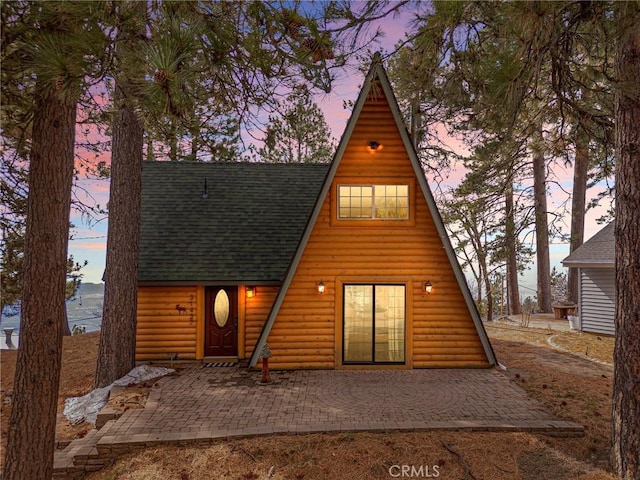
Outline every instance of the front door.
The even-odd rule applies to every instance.
[[[233,357],[237,356],[237,331],[238,319],[237,296],[237,287],[207,287],[205,297],[205,345],[204,352],[205,356],[222,357]]]

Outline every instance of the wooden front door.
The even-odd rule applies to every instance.
[[[205,356],[224,357],[233,357],[237,356],[237,330],[238,320],[237,287],[234,286],[230,287],[207,287],[205,297],[205,345],[204,352]]]

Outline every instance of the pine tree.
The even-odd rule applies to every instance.
[[[471,271],[477,286],[476,305],[480,314],[486,317],[487,321],[494,321],[494,300],[491,275],[495,268],[491,261],[494,245],[490,244],[490,237],[495,233],[495,225],[494,206],[490,200],[482,195],[477,195],[474,190],[466,187],[473,182],[463,183],[444,198],[439,199],[440,210],[450,237],[455,245],[455,250],[462,267]]]
[[[103,35],[92,20],[97,4],[5,2],[2,6],[3,44],[3,76],[3,93],[11,92],[9,109],[32,115],[32,125],[28,144],[23,144],[29,160],[28,192],[25,233],[20,346],[17,359],[12,408],[8,427],[7,446],[3,478],[12,479],[51,478],[62,347],[63,324],[66,320],[65,301],[70,204],[74,165],[74,145],[77,101],[82,91],[85,75],[100,61],[93,55]]]
[[[616,86],[615,90],[616,116],[616,222],[615,227],[616,249],[616,338],[614,354],[613,428],[613,462],[616,473],[625,480],[637,480],[640,476],[640,279],[640,257],[638,250],[640,239],[640,171],[640,60],[640,5],[636,2],[615,4],[615,12],[620,34],[616,46]]]
[[[421,92],[418,102],[420,112],[430,112],[429,116],[460,133],[466,133],[472,146],[490,139],[526,145],[531,137],[538,136],[535,149],[550,162],[565,158],[574,137],[569,126],[577,125],[589,132],[591,143],[604,152],[610,149],[612,140],[611,67],[611,58],[606,47],[616,30],[603,2],[595,4],[560,2],[435,2],[433,11],[423,17],[412,40],[403,45],[399,56],[408,58],[403,67],[404,82],[413,87],[407,92]],[[549,246],[541,245],[538,261],[540,266],[538,299],[546,311],[550,309],[548,268],[545,252]],[[528,165],[539,196],[536,205],[542,209],[545,176],[534,175],[532,150],[527,161],[511,167],[517,171]],[[584,209],[576,202],[572,215],[579,223],[579,217],[584,217]],[[552,224],[537,236],[539,242],[559,227]],[[581,176],[576,192],[586,188],[587,176]],[[544,212],[538,211],[538,228],[544,229]],[[536,134],[542,124],[545,130],[541,136]],[[602,173],[612,171],[603,167]]]
[[[62,324],[66,319],[64,303],[65,294],[68,228],[73,170],[73,135],[69,135],[75,124],[75,99],[68,97],[51,85],[36,85],[36,112],[33,129],[33,146],[31,154],[25,247],[24,284],[22,297],[21,334],[17,363],[12,410],[9,425],[4,478],[50,478],[51,474],[62,346]],[[39,395],[32,395],[33,385],[39,385]]]
[[[549,234],[547,200],[546,181],[547,176],[545,154],[543,144],[542,131],[534,133],[532,150],[534,195],[535,215],[537,284],[537,295],[539,312],[548,313],[552,312],[550,255],[549,250]]]
[[[0,307],[21,302],[23,288],[25,230],[28,192],[28,176],[32,142],[32,120],[34,113],[33,97],[34,79],[28,75],[34,72],[34,64],[37,54],[32,50],[24,47],[25,37],[29,39],[27,19],[32,13],[30,8],[25,4],[5,4],[3,11],[3,19],[7,17],[8,21],[3,31],[2,54],[3,66],[2,71],[2,84],[3,106],[1,111],[3,156],[0,160],[0,230],[2,234],[0,241],[0,280],[1,284]],[[67,264],[67,300],[75,294],[78,280],[82,277],[80,271],[87,262],[77,263],[70,257]],[[62,326],[64,335],[70,335],[69,325],[65,316]],[[51,66],[48,70],[49,75],[53,75]]]
[[[464,165],[468,171],[458,186],[444,199],[439,199],[444,221],[452,237],[462,261],[462,266],[471,270],[480,289],[485,290],[487,320],[493,320],[494,302],[492,287],[494,274],[507,268],[507,292],[511,313],[516,313],[519,306],[518,283],[517,277],[530,257],[530,251],[518,237],[528,222],[526,205],[521,205],[521,200],[514,198],[514,183],[519,179],[505,167],[512,163],[507,144],[489,143],[476,149],[471,157],[465,160]],[[490,163],[485,159],[497,157],[502,161]],[[518,197],[523,197],[522,192],[518,192]]]
[[[94,384],[96,388],[105,386],[128,373],[135,365],[135,342],[137,299],[137,275],[144,132],[136,111],[140,89],[144,81],[143,60],[139,55],[145,41],[146,7],[145,2],[123,3],[115,7],[119,28],[116,39],[116,60],[120,68],[115,73],[114,110],[112,124],[112,147],[110,180],[109,217],[106,264],[104,276],[105,286],[97,369]]]
[[[457,109],[459,123],[467,122],[477,130],[488,128],[496,134],[495,124],[506,128],[505,132],[539,136],[540,125],[553,126],[552,136],[545,132],[545,140],[560,139],[559,146],[572,142],[565,127],[587,119],[581,126],[589,132],[590,142],[598,144],[601,151],[609,151],[615,126],[616,160],[616,345],[614,356],[616,374],[613,403],[613,455],[616,472],[624,479],[640,479],[640,409],[638,405],[640,386],[640,316],[640,284],[637,273],[640,269],[637,246],[640,241],[640,220],[637,207],[640,203],[640,160],[637,146],[640,142],[640,91],[640,7],[638,2],[436,2],[434,14],[426,16],[413,42],[420,54],[432,58],[430,65],[446,65],[444,73],[433,81],[447,95],[467,110]],[[604,161],[597,164],[597,176],[610,173],[610,155],[603,155]],[[473,102],[466,104],[459,101],[469,93]],[[495,100],[484,105],[476,103],[477,99]],[[615,110],[611,101],[615,92]],[[609,48],[615,41],[615,51]]]
[[[278,114],[282,96],[302,85],[313,91],[330,91],[335,69],[343,67],[363,36],[368,40],[377,37],[379,32],[369,35],[362,30],[364,25],[402,7],[407,1],[396,2],[369,2],[361,4],[357,11],[347,2],[318,3],[316,9],[307,9],[301,4],[282,5],[277,3],[240,1],[168,2],[153,4],[153,19],[148,26],[150,38],[143,52],[151,69],[147,74],[153,78],[145,92],[145,126],[149,156],[176,160],[237,161],[243,148],[239,133],[241,129],[252,135],[254,130],[260,130],[265,117]]]
[[[589,139],[588,133],[582,125],[576,125],[575,140],[575,149],[572,197],[570,243],[570,254],[582,245],[584,240],[584,230],[586,207],[586,196],[588,177],[588,173],[590,165]],[[574,303],[578,303],[578,268],[569,268],[568,277],[568,286],[566,300]]]
[[[266,135],[263,146],[258,149],[259,160],[276,163],[327,163],[331,161],[335,147],[335,139],[331,138],[329,128],[320,109],[312,99],[309,91],[304,85],[295,89],[281,108],[282,113],[278,116],[271,116],[266,126]]]

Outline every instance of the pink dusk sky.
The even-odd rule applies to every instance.
[[[107,219],[89,222],[77,213],[72,213],[72,222],[75,227],[72,239],[69,244],[69,252],[77,262],[89,261],[82,270],[84,282],[96,283],[101,281],[105,266]],[[334,83],[334,87],[331,93],[316,96],[316,101],[322,110],[335,138],[339,140],[352,111],[343,108],[344,101],[355,101],[363,81],[363,74],[354,66],[343,70]],[[385,35],[378,43],[372,43],[369,47],[370,51],[390,52],[396,43],[405,36],[411,17],[408,13],[393,19],[386,19],[379,24]],[[106,205],[108,200],[109,180],[80,178],[75,193],[78,199],[90,204]],[[572,182],[572,170],[559,167],[554,169],[555,180],[558,186],[552,185],[549,192],[548,205],[550,211],[556,211],[569,198]],[[600,206],[587,212],[585,231],[585,239],[590,238],[604,226],[596,224],[596,219],[603,215],[609,206],[609,202],[605,202]],[[524,296],[535,295],[535,265],[532,264],[529,270],[520,278]],[[568,244],[553,244],[550,248],[552,266],[561,267],[561,260],[569,254]],[[458,166],[446,180],[447,185],[455,186],[464,175],[464,169]],[[598,189],[594,188],[587,193],[588,200],[594,197]],[[566,217],[563,232],[569,232],[569,218]],[[108,152],[100,156],[99,160],[109,161],[110,157]],[[454,139],[448,141],[453,148],[460,143]]]

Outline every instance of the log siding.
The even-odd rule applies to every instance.
[[[201,360],[204,356],[204,297],[205,287],[201,285],[195,286],[141,286],[138,290],[138,304],[136,342],[136,361],[144,362],[153,361],[168,361],[175,354],[179,360]],[[250,356],[279,289],[279,286],[257,286],[255,298],[246,299],[245,286],[238,286],[238,358],[242,359]]]
[[[275,298],[279,290],[279,286],[256,286],[255,298],[245,299],[244,335],[238,340],[244,344],[244,358],[250,357],[253,351]]]
[[[370,96],[362,110],[307,244],[267,340],[274,356],[269,360],[273,368],[287,369],[302,368],[342,368],[342,286],[345,282],[382,283],[401,283],[407,287],[406,333],[406,368],[436,367],[489,366],[486,355],[425,200],[415,185],[414,172],[386,99]],[[336,220],[337,185],[388,184],[410,184],[410,211],[408,221]],[[433,283],[433,294],[427,295],[421,289],[426,279]],[[367,145],[372,138],[383,145],[378,151],[371,152]],[[325,284],[326,294],[317,294],[316,285],[321,279]]]
[[[382,65],[374,62],[320,191],[309,189],[308,195],[318,198],[301,237],[292,236],[290,244],[299,237],[296,252],[273,249],[284,263],[289,259],[289,269],[283,274],[256,281],[256,292],[254,298],[246,298],[244,284],[252,285],[246,273],[230,272],[228,278],[244,278],[238,289],[238,358],[250,358],[249,366],[254,367],[259,360],[258,347],[268,342],[272,353],[270,364],[274,369],[335,368],[378,368],[487,367],[497,362],[467,287],[405,128]],[[139,291],[137,346],[137,359],[165,361],[177,354],[179,359],[203,359],[205,337],[204,283],[223,281],[214,277],[188,286],[142,286]],[[343,365],[343,330],[344,288],[346,284],[392,284],[405,286],[405,360],[403,364]],[[408,185],[408,218],[338,219],[338,185]],[[244,255],[250,261],[249,270],[271,272],[266,262]],[[303,203],[305,191],[295,202],[283,189],[284,206]],[[293,226],[288,214],[279,228],[285,230]],[[428,279],[434,287],[431,294],[424,293],[423,286]],[[312,177],[307,173],[299,179],[301,185],[308,185]],[[283,279],[280,286],[260,284],[273,282],[278,278]],[[325,286],[324,293],[320,295],[317,286],[321,280]],[[369,146],[372,141],[380,145],[374,151]],[[271,220],[262,227],[273,228]]]
[[[175,354],[179,360],[196,360],[196,344],[198,325],[201,320],[201,310],[199,306],[203,301],[200,296],[198,286],[165,286],[161,287],[138,287],[138,298],[136,340],[136,361],[169,361]]]

